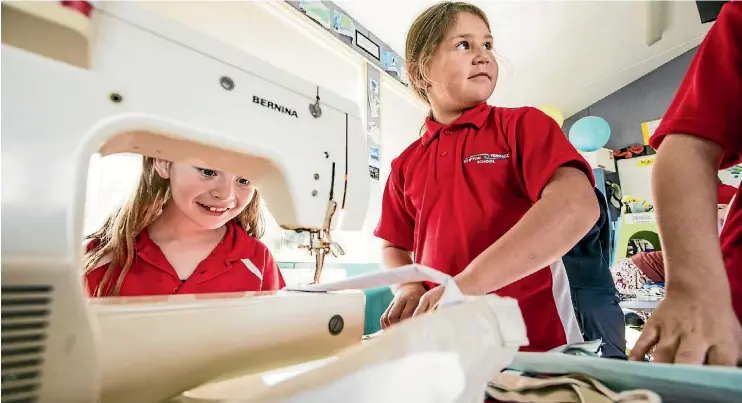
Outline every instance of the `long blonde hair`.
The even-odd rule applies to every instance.
[[[112,257],[102,280],[93,293],[94,296],[103,296],[117,268],[123,268],[110,295],[118,295],[124,278],[133,264],[135,253],[135,238],[158,218],[165,204],[171,198],[170,182],[159,175],[155,170],[155,158],[143,157],[142,171],[136,191],[123,207],[108,218],[100,229],[85,238],[94,244],[84,255],[84,272],[86,276],[93,271],[101,260],[107,256]],[[235,219],[250,236],[261,238],[264,233],[264,218],[260,210],[260,197],[256,189],[254,196],[247,206]]]
[[[469,13],[481,18],[489,29],[490,25],[486,14],[478,7],[472,4],[464,2],[443,2],[430,7],[418,16],[411,25],[406,38],[405,53],[406,67],[411,86],[419,98],[429,105],[430,103],[427,92],[430,81],[428,74],[431,60],[437,48],[443,41],[446,35],[455,24],[459,13]]]

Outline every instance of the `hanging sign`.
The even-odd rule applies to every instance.
[[[403,58],[351,16],[343,11],[338,5],[330,1],[308,0],[295,1],[285,0],[289,5],[320,25],[327,32],[334,36],[370,63],[381,69],[403,85],[408,86],[408,78],[405,71]]]

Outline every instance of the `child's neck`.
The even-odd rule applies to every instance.
[[[480,102],[470,105],[465,106],[460,104],[457,105],[446,102],[430,102],[432,118],[435,122],[445,126],[453,124],[458,119],[468,110],[476,107],[483,102]],[[442,107],[441,105],[448,106],[449,108]]]
[[[449,125],[453,123],[463,114],[463,110],[446,110],[441,108],[437,108],[431,105],[432,115],[433,120],[438,123],[442,125]]]
[[[149,235],[156,243],[160,243],[184,240],[189,239],[209,237],[217,236],[223,232],[225,228],[220,228],[216,230],[204,229],[197,226],[181,213],[172,203],[168,203],[163,209],[162,214],[152,223],[148,229]]]

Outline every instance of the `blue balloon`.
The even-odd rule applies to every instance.
[[[598,150],[604,146],[608,141],[610,137],[611,131],[609,124],[602,118],[595,116],[589,116],[580,119],[572,125],[569,131],[569,139],[576,149],[585,152],[593,152]]]

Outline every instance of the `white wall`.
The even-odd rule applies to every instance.
[[[141,2],[144,6],[221,40],[254,55],[282,69],[340,94],[349,99],[361,102],[362,96],[363,64],[344,55],[341,51],[335,50],[321,41],[310,39],[307,31],[302,24],[290,25],[287,20],[271,12],[267,6],[257,1],[158,1],[154,2]]]
[[[347,98],[358,102],[365,113],[364,79],[364,60],[345,47],[342,43],[304,17],[275,3],[210,1],[194,2],[140,2],[146,7],[246,51],[284,70],[336,92]],[[424,104],[415,98],[413,93],[382,72],[381,91],[381,122],[382,128],[381,151],[381,183],[372,183],[371,188],[369,211],[363,231],[354,233],[334,233],[335,238],[345,249],[347,255],[338,260],[345,262],[377,262],[380,256],[380,242],[371,235],[379,216],[382,190],[393,158],[419,136],[419,131],[427,112]],[[141,162],[136,156],[112,156],[92,161],[90,173],[89,199],[86,209],[86,234],[98,228],[108,214],[127,197],[138,176]],[[305,251],[275,251],[277,259],[287,261],[312,260]],[[270,247],[281,235],[283,230],[268,216],[268,231],[263,240]]]
[[[428,113],[428,106],[415,97],[412,91],[396,83],[394,79],[388,76],[383,76],[381,82],[381,117],[382,139],[381,147],[382,155],[381,177],[385,181],[388,176],[391,160],[396,157],[411,143],[420,137],[424,121]]]

